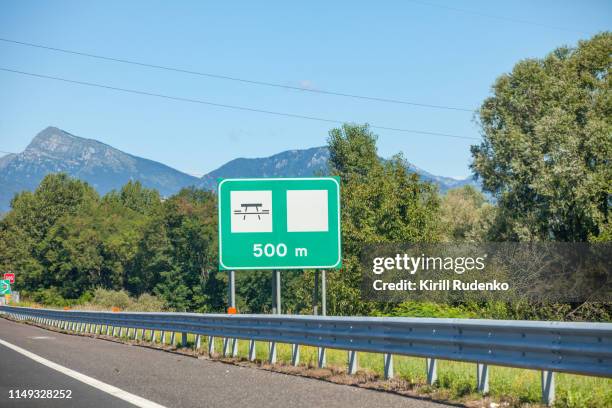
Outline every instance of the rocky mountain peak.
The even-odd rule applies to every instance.
[[[114,162],[120,159],[129,160],[128,155],[101,142],[76,136],[56,127],[49,126],[37,134],[22,154],[27,157],[42,157],[83,162],[88,162],[92,160],[100,161],[103,160]]]

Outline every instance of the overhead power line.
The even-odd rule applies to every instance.
[[[254,80],[218,74],[190,70],[174,67],[152,64],[136,61],[99,55],[38,44],[20,41],[0,37],[0,41],[25,46],[32,47],[81,56],[132,65],[200,76],[244,83],[306,92],[317,94],[321,94],[387,103],[408,105],[426,108],[470,112],[474,112],[474,109],[459,107],[413,102],[396,99],[361,95],[325,90],[289,85],[278,83]]]
[[[577,33],[587,35],[590,33],[574,29],[555,26],[540,23],[532,21],[524,20],[505,16],[489,14],[474,10],[470,10],[439,4],[429,2],[420,0],[408,0],[414,3],[421,4],[426,6],[440,8],[467,14],[471,14],[482,17],[516,23],[520,24],[537,26],[545,28]]]
[[[146,91],[111,86],[103,84],[74,80],[65,78],[27,72],[0,67],[0,71],[9,72],[34,77],[93,87],[133,94],[143,95],[177,101],[201,104],[223,108],[267,114],[272,115],[316,121],[338,124],[346,123],[351,121],[338,120],[318,117],[298,114],[274,111],[256,108],[232,105],[212,102],[198,99],[180,97]],[[459,135],[427,131],[371,125],[371,128],[376,129],[401,132],[451,138],[471,140],[481,140],[478,138]]]

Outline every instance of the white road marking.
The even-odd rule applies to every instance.
[[[37,340],[50,339],[54,339],[54,337],[44,336],[29,336],[26,338]]]
[[[0,339],[0,344],[5,346],[37,362],[75,379],[91,386],[97,389],[142,408],[166,408],[164,406],[127,392],[109,384],[105,383],[83,374],[55,363],[33,353],[22,348]]]

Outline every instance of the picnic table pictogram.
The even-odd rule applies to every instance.
[[[270,210],[266,210],[262,209],[263,205],[262,203],[243,203],[240,210],[234,210],[234,215],[243,215],[243,220],[245,220],[247,215],[257,215],[258,219],[261,220],[261,215],[266,215],[270,213]],[[254,212],[249,212],[249,208],[254,208]]]

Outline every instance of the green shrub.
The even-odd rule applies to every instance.
[[[475,312],[467,310],[460,306],[453,306],[431,302],[426,302],[406,301],[395,307],[390,313],[384,314],[386,316],[422,317],[433,317],[456,318],[470,318],[477,317]]]
[[[127,291],[123,290],[116,291],[99,288],[94,291],[93,298],[90,303],[96,306],[99,306],[103,308],[109,309],[113,307],[117,307],[123,310],[128,309],[132,305],[133,301],[130,297]]]
[[[52,288],[36,290],[28,295],[34,302],[42,304],[46,306],[62,307],[70,305],[70,301],[63,298],[55,287],[50,287]]]
[[[130,305],[129,310],[134,311],[154,312],[158,311],[162,311],[166,309],[163,301],[155,296],[148,294],[144,294],[139,297]]]

